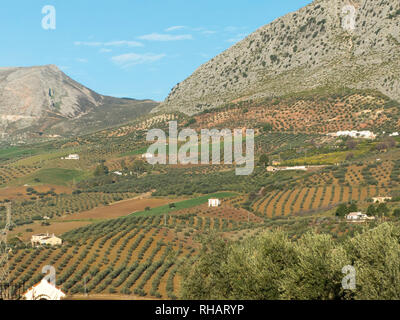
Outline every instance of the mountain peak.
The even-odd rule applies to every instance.
[[[73,80],[66,75],[55,65],[44,65],[46,66],[0,68],[0,128],[6,131],[9,126],[19,128],[24,127],[28,127],[39,119],[45,117],[72,118],[77,117],[100,104],[103,98],[96,93]]]
[[[192,114],[241,99],[249,99],[278,96],[312,89],[323,86],[346,87],[357,89],[375,89],[394,99],[400,99],[400,85],[399,78],[400,38],[398,34],[400,22],[400,4],[389,0],[361,0],[357,1],[339,0],[318,0],[295,12],[290,13],[260,28],[246,38],[200,67],[188,78],[173,88],[170,94],[158,110],[175,110]]]

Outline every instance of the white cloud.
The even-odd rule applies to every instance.
[[[175,31],[184,29],[187,27],[183,26],[174,26],[170,27],[164,30],[167,32]]]
[[[98,51],[101,53],[107,53],[112,52],[112,49],[104,48],[102,48]]]
[[[144,45],[141,43],[136,41],[118,40],[119,41],[101,42],[82,42],[80,41],[74,42],[75,47],[76,46],[90,46],[94,47],[107,46],[120,46],[137,47],[141,47]]]
[[[127,53],[129,54],[125,54],[112,57],[111,60],[117,65],[123,68],[126,68],[141,64],[148,63],[156,62],[156,61],[160,60],[166,56],[165,54],[155,54],[149,53],[143,54],[131,53]]]
[[[78,41],[74,42],[74,45],[77,46],[101,46],[104,44],[101,42],[85,42]]]
[[[143,40],[154,41],[169,41],[188,40],[192,40],[193,38],[191,34],[179,35],[161,34],[155,33],[150,34],[144,35],[139,37],[139,39]]]
[[[113,41],[104,43],[104,46],[120,46],[137,47],[142,47],[143,45],[142,43],[135,41],[131,41],[121,40],[119,41]]]
[[[89,61],[86,59],[82,58],[78,58],[75,60],[81,63],[86,63]]]
[[[205,30],[200,33],[207,35],[215,34],[218,32],[211,30]]]

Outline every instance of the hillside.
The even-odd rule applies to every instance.
[[[82,136],[36,144],[2,149],[0,155],[0,204],[0,229],[5,224],[5,202],[12,201],[12,229],[9,234],[12,251],[9,258],[11,280],[15,283],[23,282],[28,287],[38,282],[43,276],[41,267],[52,264],[57,270],[57,284],[72,299],[144,299],[172,299],[179,298],[186,283],[182,273],[184,267],[197,265],[202,253],[201,246],[210,234],[214,237],[221,237],[237,245],[245,244],[248,239],[277,229],[286,231],[291,240],[296,241],[311,230],[337,239],[338,243],[352,239],[356,233],[374,227],[387,220],[399,224],[398,210],[400,203],[400,138],[380,133],[376,140],[359,140],[354,143],[322,134],[341,126],[358,125],[360,120],[371,121],[370,129],[393,127],[393,119],[388,116],[396,106],[386,97],[377,93],[348,90],[339,95],[315,91],[281,99],[262,101],[267,110],[260,110],[257,103],[238,104],[202,113],[192,118],[179,114],[146,115],[129,123]],[[180,130],[194,119],[193,127],[226,127],[235,128],[252,123],[259,127],[256,137],[256,168],[251,176],[235,176],[235,165],[147,165],[140,156],[146,151],[145,133],[152,127],[165,128],[170,120],[179,120]],[[378,208],[384,210],[385,218],[372,223],[349,223],[342,217],[336,216],[337,209],[350,202],[363,212],[370,210],[374,196],[390,196],[394,198],[383,207],[375,205],[379,217]],[[31,235],[44,232],[54,233],[65,241],[61,247],[32,248],[29,242]],[[267,154],[270,161],[280,160],[283,165],[319,165],[304,171],[283,171],[269,172],[260,160],[262,154]],[[318,110],[324,105],[334,113],[336,104],[342,106],[339,110],[350,111],[348,117],[335,116],[338,121],[318,127]],[[297,108],[299,113],[304,113],[307,104],[312,112],[304,122],[288,116],[287,108]],[[223,202],[219,208],[208,208],[208,199],[216,197]],[[81,157],[76,162],[60,159],[71,153],[78,153]],[[357,113],[368,108],[372,108],[365,118],[359,117]],[[268,113],[276,113],[278,122],[271,122]],[[96,174],[98,166],[105,165],[109,170]],[[382,109],[381,116],[374,120],[375,111]],[[266,122],[272,124],[267,130],[263,127]],[[226,112],[236,116],[223,116]]]
[[[0,132],[3,136],[15,139],[24,138],[29,138],[46,133],[58,135],[84,133],[83,129],[88,130],[96,130],[106,127],[120,124],[133,119],[142,114],[149,112],[158,104],[152,101],[142,101],[130,99],[121,99],[103,96],[83,86],[66,75],[55,65],[20,68],[0,68]]]
[[[274,21],[202,66],[190,77],[175,87],[163,104],[148,100],[121,99],[100,95],[69,78],[55,66],[24,68],[0,68],[0,129],[13,145],[0,146],[0,231],[8,228],[8,265],[11,284],[32,286],[43,279],[43,266],[54,266],[57,275],[56,284],[71,299],[283,299],[291,300],[400,298],[400,113],[399,58],[400,4],[383,0],[354,1],[316,0],[305,8]],[[174,134],[167,130],[171,121],[177,121],[179,133],[189,128],[199,133],[203,129],[254,129],[254,170],[247,176],[237,175],[238,159],[232,163],[186,164],[148,164],[145,154],[151,142],[145,138],[152,128],[168,132],[167,151],[173,151]],[[342,27],[342,7],[350,3],[357,8],[356,30],[346,32]],[[357,288],[351,291],[343,287],[343,265],[357,268]],[[32,246],[31,236],[43,233],[55,234],[63,244]],[[346,130],[371,131],[374,135],[347,137],[332,133]],[[225,138],[221,144],[211,140],[204,149],[227,151]],[[358,220],[348,220],[355,211],[368,216]],[[178,147],[189,146],[188,141],[178,138]],[[219,205],[211,208],[209,199],[218,199]],[[193,152],[200,158],[204,144]],[[6,212],[11,212],[11,223],[8,227]],[[68,160],[70,154],[80,155]]]
[[[345,130],[370,130],[375,132],[384,131],[397,131],[400,127],[400,104],[375,91],[369,90],[355,90],[344,88],[337,90],[325,88],[321,88],[313,90],[291,94],[278,98],[262,98],[255,100],[249,100],[226,104],[217,108],[209,109],[192,117],[194,122],[191,126],[195,128],[238,128],[243,127],[252,128],[259,131],[267,125],[272,131],[283,132],[295,132],[319,134],[325,134]]]
[[[398,80],[400,73],[399,65],[399,49],[400,3],[387,0],[367,0],[351,1],[356,9],[355,30],[346,30],[341,26],[346,14],[341,10],[351,2],[342,0],[317,0],[296,12],[282,17],[259,29],[243,40],[200,67],[188,78],[174,87],[170,94],[157,110],[179,111],[189,114],[193,114],[234,101],[280,96],[290,93],[303,91],[320,87],[371,89],[377,90],[395,100],[400,99],[400,88]]]

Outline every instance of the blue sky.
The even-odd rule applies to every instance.
[[[308,4],[311,0],[183,0],[52,0],[16,0],[2,2],[0,6],[0,66],[26,66],[50,64],[56,64],[68,75],[79,82],[101,94],[142,99],[149,98],[160,101],[164,99],[175,84],[182,81],[201,65],[228,48],[258,28],[289,12],[294,11]],[[47,5],[55,6],[56,12],[56,30],[46,30],[42,28],[42,8]]]

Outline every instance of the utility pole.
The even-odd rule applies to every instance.
[[[0,291],[0,299],[7,299],[8,297],[7,291],[8,291],[10,286],[9,271],[9,253],[10,249],[8,246],[8,232],[11,226],[11,204],[7,202],[6,207],[6,214],[5,225],[4,229],[0,230]]]

